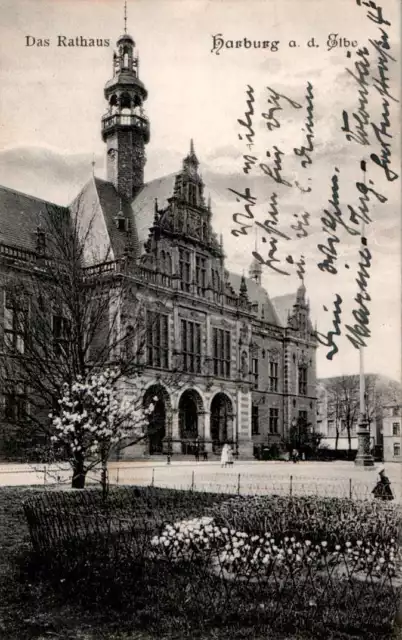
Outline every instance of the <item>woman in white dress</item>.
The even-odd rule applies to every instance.
[[[224,444],[222,448],[221,455],[221,467],[226,467],[228,463],[228,444]]]

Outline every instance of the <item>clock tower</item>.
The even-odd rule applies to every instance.
[[[107,146],[107,180],[112,182],[121,196],[131,200],[144,184],[145,146],[149,141],[150,137],[149,121],[144,112],[143,104],[147,97],[147,90],[139,78],[139,62],[135,50],[135,42],[129,34],[125,33],[117,41],[117,49],[113,55],[113,77],[105,85],[104,94],[108,104],[108,111],[102,118],[102,137]]]

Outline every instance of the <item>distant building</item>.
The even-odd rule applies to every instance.
[[[402,413],[400,404],[395,404],[393,405],[385,405],[383,412],[382,434],[383,438],[383,450],[384,462],[402,462],[402,457],[401,448],[402,440],[401,436],[402,432]]]

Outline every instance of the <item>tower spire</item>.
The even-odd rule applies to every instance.
[[[102,137],[107,146],[107,179],[112,182],[120,195],[129,200],[133,198],[144,183],[145,147],[150,138],[150,128],[148,119],[143,108],[143,104],[147,97],[147,91],[144,85],[138,77],[138,59],[134,40],[127,32],[127,0],[124,1],[124,34],[118,38],[113,56],[113,76],[105,85],[104,93],[108,106],[107,112],[102,118]]]

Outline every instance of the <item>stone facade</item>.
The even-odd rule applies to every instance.
[[[219,453],[223,442],[230,442],[239,457],[251,458],[255,445],[279,443],[286,435],[293,421],[302,416],[316,429],[316,343],[303,282],[295,295],[271,299],[261,283],[261,267],[253,262],[248,278],[226,271],[223,240],[217,238],[212,226],[213,210],[204,195],[204,185],[193,143],[177,174],[144,183],[145,146],[149,140],[150,127],[142,105],[148,94],[138,75],[134,40],[126,34],[118,39],[113,61],[113,77],[104,87],[108,109],[102,120],[102,137],[106,144],[107,162],[107,181],[93,177],[77,196],[67,214],[77,215],[82,222],[91,221],[88,258],[101,274],[130,281],[130,293],[122,305],[119,329],[126,331],[140,306],[144,315],[144,400],[157,397],[150,436],[140,444],[125,449],[122,455],[128,458],[146,454],[191,453],[200,445],[205,451]],[[9,217],[8,229],[23,209],[26,235],[15,235],[0,245],[0,272],[7,267],[10,252],[16,252],[10,268],[36,261],[37,246],[32,240],[38,228],[38,215],[43,204],[30,197],[0,189],[1,211]]]

